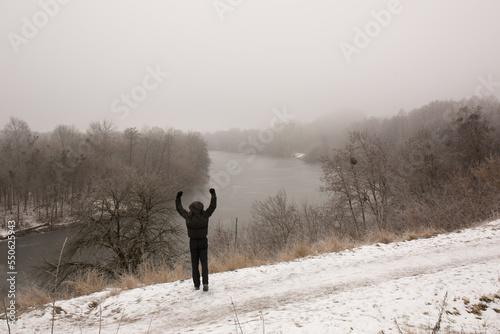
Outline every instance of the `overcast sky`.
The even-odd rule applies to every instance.
[[[500,98],[500,0],[371,0],[170,0],[39,0],[1,0],[0,8],[0,129],[13,116],[23,119],[36,131],[49,131],[59,124],[73,124],[84,131],[91,121],[112,120],[118,128],[150,126],[173,127],[184,130],[209,131],[232,128],[259,128],[269,126],[273,109],[285,108],[300,121],[309,121],[323,114],[358,110],[367,115],[392,115],[403,109],[408,111],[438,99],[460,99],[476,94],[493,94]]]

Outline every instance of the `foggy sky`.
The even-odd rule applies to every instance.
[[[355,109],[367,115],[384,116],[396,114],[400,109],[411,110],[438,99],[460,99],[477,94],[500,96],[500,19],[500,0],[394,0],[382,1],[352,0],[202,0],[45,0],[33,1],[0,1],[0,130],[12,115],[24,119],[34,131],[49,131],[59,124],[73,124],[83,131],[93,121],[112,120],[119,129],[148,125],[198,131],[211,131],[232,128],[259,128],[269,126],[275,108],[285,108],[300,121],[310,121],[321,115]]]

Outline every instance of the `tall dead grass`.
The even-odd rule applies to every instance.
[[[231,246],[219,248],[209,253],[209,267],[210,273],[233,271],[238,269],[294,260],[305,257],[334,252],[338,252],[369,244],[394,242],[424,238],[428,238],[443,232],[442,229],[426,228],[419,231],[409,231],[399,234],[384,232],[378,232],[367,235],[361,240],[356,240],[348,236],[340,237],[332,233],[313,243],[309,243],[303,240],[298,240],[289,244],[283,249],[275,253],[258,252],[252,247],[243,244],[237,247]],[[191,267],[188,261],[180,261],[172,266],[166,263],[157,264],[147,263],[143,264],[137,274],[124,274],[119,281],[109,282],[95,270],[79,275],[73,280],[64,282],[64,288],[60,298],[66,299],[89,294],[107,289],[110,295],[116,295],[122,291],[144,286],[182,280],[191,279]],[[49,294],[40,288],[32,285],[21,290],[18,296],[18,304],[21,309],[49,303],[51,299]]]
[[[76,297],[84,295],[88,295],[92,293],[104,290],[107,286],[107,282],[106,278],[95,270],[91,270],[84,273],[78,273],[76,277],[72,280],[65,281],[63,284],[64,290],[66,295],[70,295],[72,297]]]
[[[78,274],[74,279],[63,282],[62,291],[57,295],[58,299],[68,299],[90,294],[101,291],[108,290],[110,295],[115,295],[124,290],[127,290],[142,286],[162,283],[185,279],[189,277],[190,273],[183,267],[183,263],[179,262],[172,267],[165,264],[155,265],[147,263],[142,266],[137,274],[125,274],[117,282],[110,282],[102,275],[94,270]],[[20,288],[17,299],[18,306],[20,310],[50,303],[52,297],[47,291],[33,284]]]
[[[339,252],[344,250],[353,248],[361,245],[361,242],[357,241],[354,239],[347,236],[342,238],[335,235],[335,234],[331,234],[325,238],[320,240],[311,246],[313,247],[314,254],[318,254],[335,252]]]
[[[18,292],[16,301],[19,310],[25,309],[29,307],[35,307],[35,306],[47,304],[51,302],[51,296],[44,290],[33,284],[20,287]]]
[[[242,247],[238,248],[229,250],[226,252],[209,253],[208,265],[210,272],[214,273],[219,272],[233,271],[239,269],[249,267],[258,266],[266,263],[267,262],[265,258],[257,254],[251,249],[247,247]]]

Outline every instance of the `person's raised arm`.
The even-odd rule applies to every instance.
[[[215,210],[217,205],[217,200],[216,193],[214,188],[212,188],[210,189],[211,199],[210,204],[206,211],[206,212],[208,215],[210,217]]]
[[[188,213],[183,207],[181,201],[181,199],[183,192],[181,191],[177,193],[176,199],[175,204],[176,202],[176,209],[179,214],[185,219],[188,214]]]

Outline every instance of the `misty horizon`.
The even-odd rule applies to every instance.
[[[243,129],[266,128],[273,117],[273,110],[286,108],[298,123],[310,123],[325,115],[343,117],[390,117],[402,110],[409,112],[437,100],[460,100],[473,96],[500,96],[500,46],[494,42],[494,33],[500,29],[496,15],[500,10],[500,2],[488,0],[470,3],[395,0],[375,1],[368,4],[362,1],[320,1],[313,4],[297,1],[255,2],[217,0],[198,3],[179,1],[162,2],[153,0],[141,3],[114,0],[103,3],[96,1],[40,0],[2,3],[0,7],[0,34],[4,36],[0,49],[2,55],[0,87],[0,124],[5,125],[12,116],[26,121],[35,132],[49,132],[59,125],[73,125],[82,132],[93,122],[107,120],[115,124],[118,130],[158,126],[205,133],[234,128]]]

